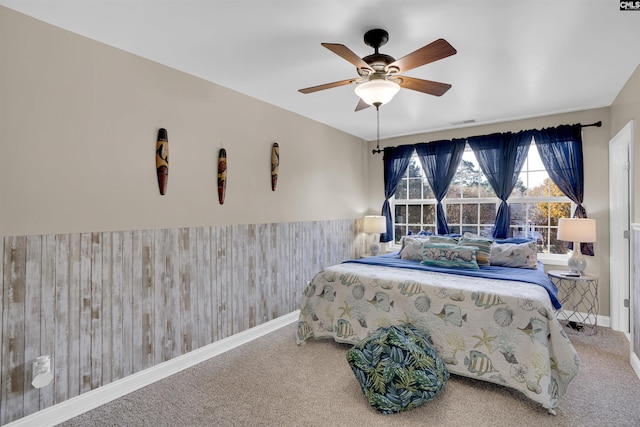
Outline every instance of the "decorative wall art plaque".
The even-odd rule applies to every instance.
[[[220,204],[224,204],[225,197],[226,193],[227,169],[227,156],[225,148],[221,148],[219,152],[218,161],[218,196]]]
[[[156,163],[157,177],[160,194],[165,196],[168,181],[169,165],[169,155],[168,138],[166,129],[160,127],[158,134],[156,149]]]
[[[279,168],[279,147],[278,143],[273,143],[272,147],[271,156],[271,185],[272,191],[275,191],[277,185]]]

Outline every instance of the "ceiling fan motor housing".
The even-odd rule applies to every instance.
[[[399,71],[395,66],[388,70],[387,66],[396,60],[390,55],[379,53],[378,48],[387,43],[389,38],[388,32],[382,29],[373,29],[366,32],[364,36],[364,40],[365,44],[374,48],[375,52],[372,54],[362,58],[371,68],[375,74],[380,73],[396,73]],[[358,72],[361,77],[366,77],[372,74],[370,70],[362,69],[358,69]]]
[[[373,47],[377,51],[379,47],[387,43],[389,38],[388,32],[382,29],[373,29],[366,32],[364,36],[364,41],[366,45]]]

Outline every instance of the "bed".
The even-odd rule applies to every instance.
[[[410,323],[423,331],[444,361],[450,373],[499,384],[519,391],[554,414],[568,386],[580,368],[580,359],[555,315],[555,310],[560,308],[556,286],[547,278],[541,263],[532,269],[486,266],[473,270],[426,266],[418,261],[399,258],[397,253],[349,261],[326,268],[318,273],[307,286],[301,300],[296,342],[300,345],[310,339],[329,338],[341,343],[356,344],[380,327]]]

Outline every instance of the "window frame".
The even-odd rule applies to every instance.
[[[435,232],[436,220],[435,207],[438,201],[434,198],[410,199],[409,179],[417,179],[413,176],[408,177],[409,168],[402,179],[407,182],[407,199],[396,199],[395,195],[389,200],[393,216],[392,221],[394,233],[394,240],[387,243],[389,250],[400,250],[400,245],[395,242],[397,229],[395,212],[398,205],[405,206],[406,222],[402,223],[405,230],[403,236],[411,227],[432,228]],[[570,212],[574,212],[576,205],[566,196],[556,196],[536,197],[527,195],[517,196],[512,196],[507,200],[508,204],[557,203],[570,203]],[[442,201],[443,207],[447,213],[448,205],[457,205],[470,204],[477,205],[479,210],[481,204],[495,204],[496,213],[501,202],[498,196],[458,198],[450,198],[447,194]],[[408,206],[423,206],[432,205],[434,212],[434,224],[419,224],[408,222]],[[538,252],[538,260],[549,265],[565,265],[570,256],[570,252],[566,254],[554,254],[546,252]],[[478,212],[478,224],[466,224],[462,222],[462,213],[461,211],[460,223],[454,222],[455,226],[459,226],[462,233],[464,226],[475,226],[478,233],[484,224],[479,224],[480,216]],[[416,162],[420,169],[423,185],[429,186],[416,153],[414,152],[411,162]],[[528,157],[521,173],[531,173],[540,172],[540,169],[528,170],[529,160]],[[548,230],[555,228],[557,229],[557,225],[552,225],[550,220],[547,225],[539,226]],[[472,151],[468,144],[465,148],[465,154]],[[424,211],[421,209],[421,222],[424,217]],[[533,141],[530,149],[535,147],[535,141]],[[511,223],[509,228],[515,228]],[[424,195],[424,189],[421,194]]]

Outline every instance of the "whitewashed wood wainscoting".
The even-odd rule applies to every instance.
[[[0,342],[0,424],[5,424],[296,310],[306,283],[323,267],[362,255],[366,246],[361,219],[319,221],[132,231],[5,237],[0,237],[0,278],[2,285],[0,316],[2,323]],[[33,361],[40,355],[50,355],[54,381],[40,390],[31,386]]]

